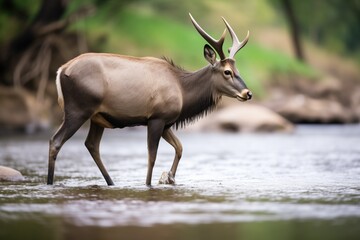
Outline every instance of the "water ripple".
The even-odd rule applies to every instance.
[[[61,219],[77,226],[147,226],[177,223],[198,224],[218,222],[250,222],[304,219],[323,219],[360,218],[360,148],[358,144],[360,137],[360,127],[355,125],[342,127],[322,127],[302,126],[293,134],[246,134],[194,133],[180,132],[179,137],[183,141],[184,153],[180,163],[175,186],[155,185],[158,176],[171,167],[174,150],[164,142],[161,142],[153,177],[154,186],[149,188],[144,185],[147,159],[146,134],[143,130],[116,132],[110,132],[105,134],[101,149],[103,160],[116,185],[108,187],[83,144],[85,133],[81,132],[63,146],[56,164],[55,185],[51,186],[45,185],[47,166],[47,137],[0,139],[0,164],[18,169],[25,175],[26,181],[18,183],[0,183],[0,219],[45,219],[50,216]]]

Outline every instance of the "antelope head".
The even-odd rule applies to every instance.
[[[222,18],[226,26],[224,31],[220,39],[216,40],[206,33],[195,20],[189,12],[189,14],[192,22],[196,29],[205,40],[209,43],[204,46],[204,57],[212,66],[213,73],[211,81],[214,81],[215,90],[220,94],[230,97],[238,99],[240,101],[246,101],[252,99],[252,93],[247,87],[245,83],[242,79],[235,65],[235,60],[234,56],[239,50],[245,46],[248,41],[249,37],[249,30],[246,37],[241,43],[232,28],[226,20]],[[227,28],[229,32],[232,39],[232,46],[229,50],[229,57],[226,57],[222,49],[225,37],[226,32],[226,28]],[[216,60],[216,51],[219,56],[220,60]]]

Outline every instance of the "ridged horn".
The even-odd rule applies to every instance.
[[[219,55],[220,59],[223,60],[226,58],[222,48],[224,41],[226,33],[226,28],[224,31],[220,39],[218,40],[216,40],[213,38],[201,28],[201,27],[195,20],[189,12],[189,15],[194,26],[201,36],[214,48]]]
[[[234,58],[235,54],[242,48],[246,45],[249,39],[249,32],[248,30],[247,35],[245,38],[242,42],[239,41],[237,36],[236,35],[234,31],[227,21],[226,21],[224,17],[222,17],[223,20],[231,36],[232,40],[232,46],[229,50],[229,58]]]

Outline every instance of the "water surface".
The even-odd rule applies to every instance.
[[[32,136],[4,137],[0,139],[0,165],[16,168],[24,174],[26,181],[18,183],[0,183],[0,239],[7,239],[117,239],[307,239],[360,239],[360,125],[343,126],[299,126],[294,134],[238,134],[177,132],[185,150],[176,177],[176,186],[157,185],[157,181],[163,171],[168,171],[172,164],[174,151],[165,141],[161,142],[153,176],[153,184],[151,188],[145,186],[147,157],[146,142],[146,133],[143,128],[136,129],[105,131],[101,147],[103,161],[116,185],[109,188],[83,144],[87,132],[81,131],[65,144],[57,158],[54,186],[46,186],[48,143],[49,136]]]

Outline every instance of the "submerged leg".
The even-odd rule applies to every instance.
[[[152,173],[156,158],[158,147],[159,142],[164,130],[165,124],[164,120],[158,119],[153,119],[148,121],[148,135],[147,139],[148,147],[148,168],[146,181],[146,185],[151,185]]]
[[[73,116],[71,119],[67,117],[65,117],[63,123],[51,139],[50,138],[49,145],[49,150],[48,171],[47,184],[52,186],[53,182],[55,166],[55,163],[58,153],[63,145],[69,138],[73,136],[75,132],[79,129],[88,118],[89,117],[83,116]]]
[[[104,129],[104,128],[91,121],[90,128],[87,138],[86,137],[85,145],[90,153],[95,162],[100,170],[108,185],[114,185],[114,184],[107,171],[104,166],[100,157],[99,148],[100,143]]]
[[[175,151],[175,155],[173,163],[170,172],[166,173],[166,172],[163,173],[159,181],[159,183],[164,184],[174,184],[175,182],[175,175],[177,170],[178,164],[181,158],[182,154],[182,146],[179,140],[174,134],[170,128],[165,130],[164,131],[162,137],[171,145],[174,147]]]

